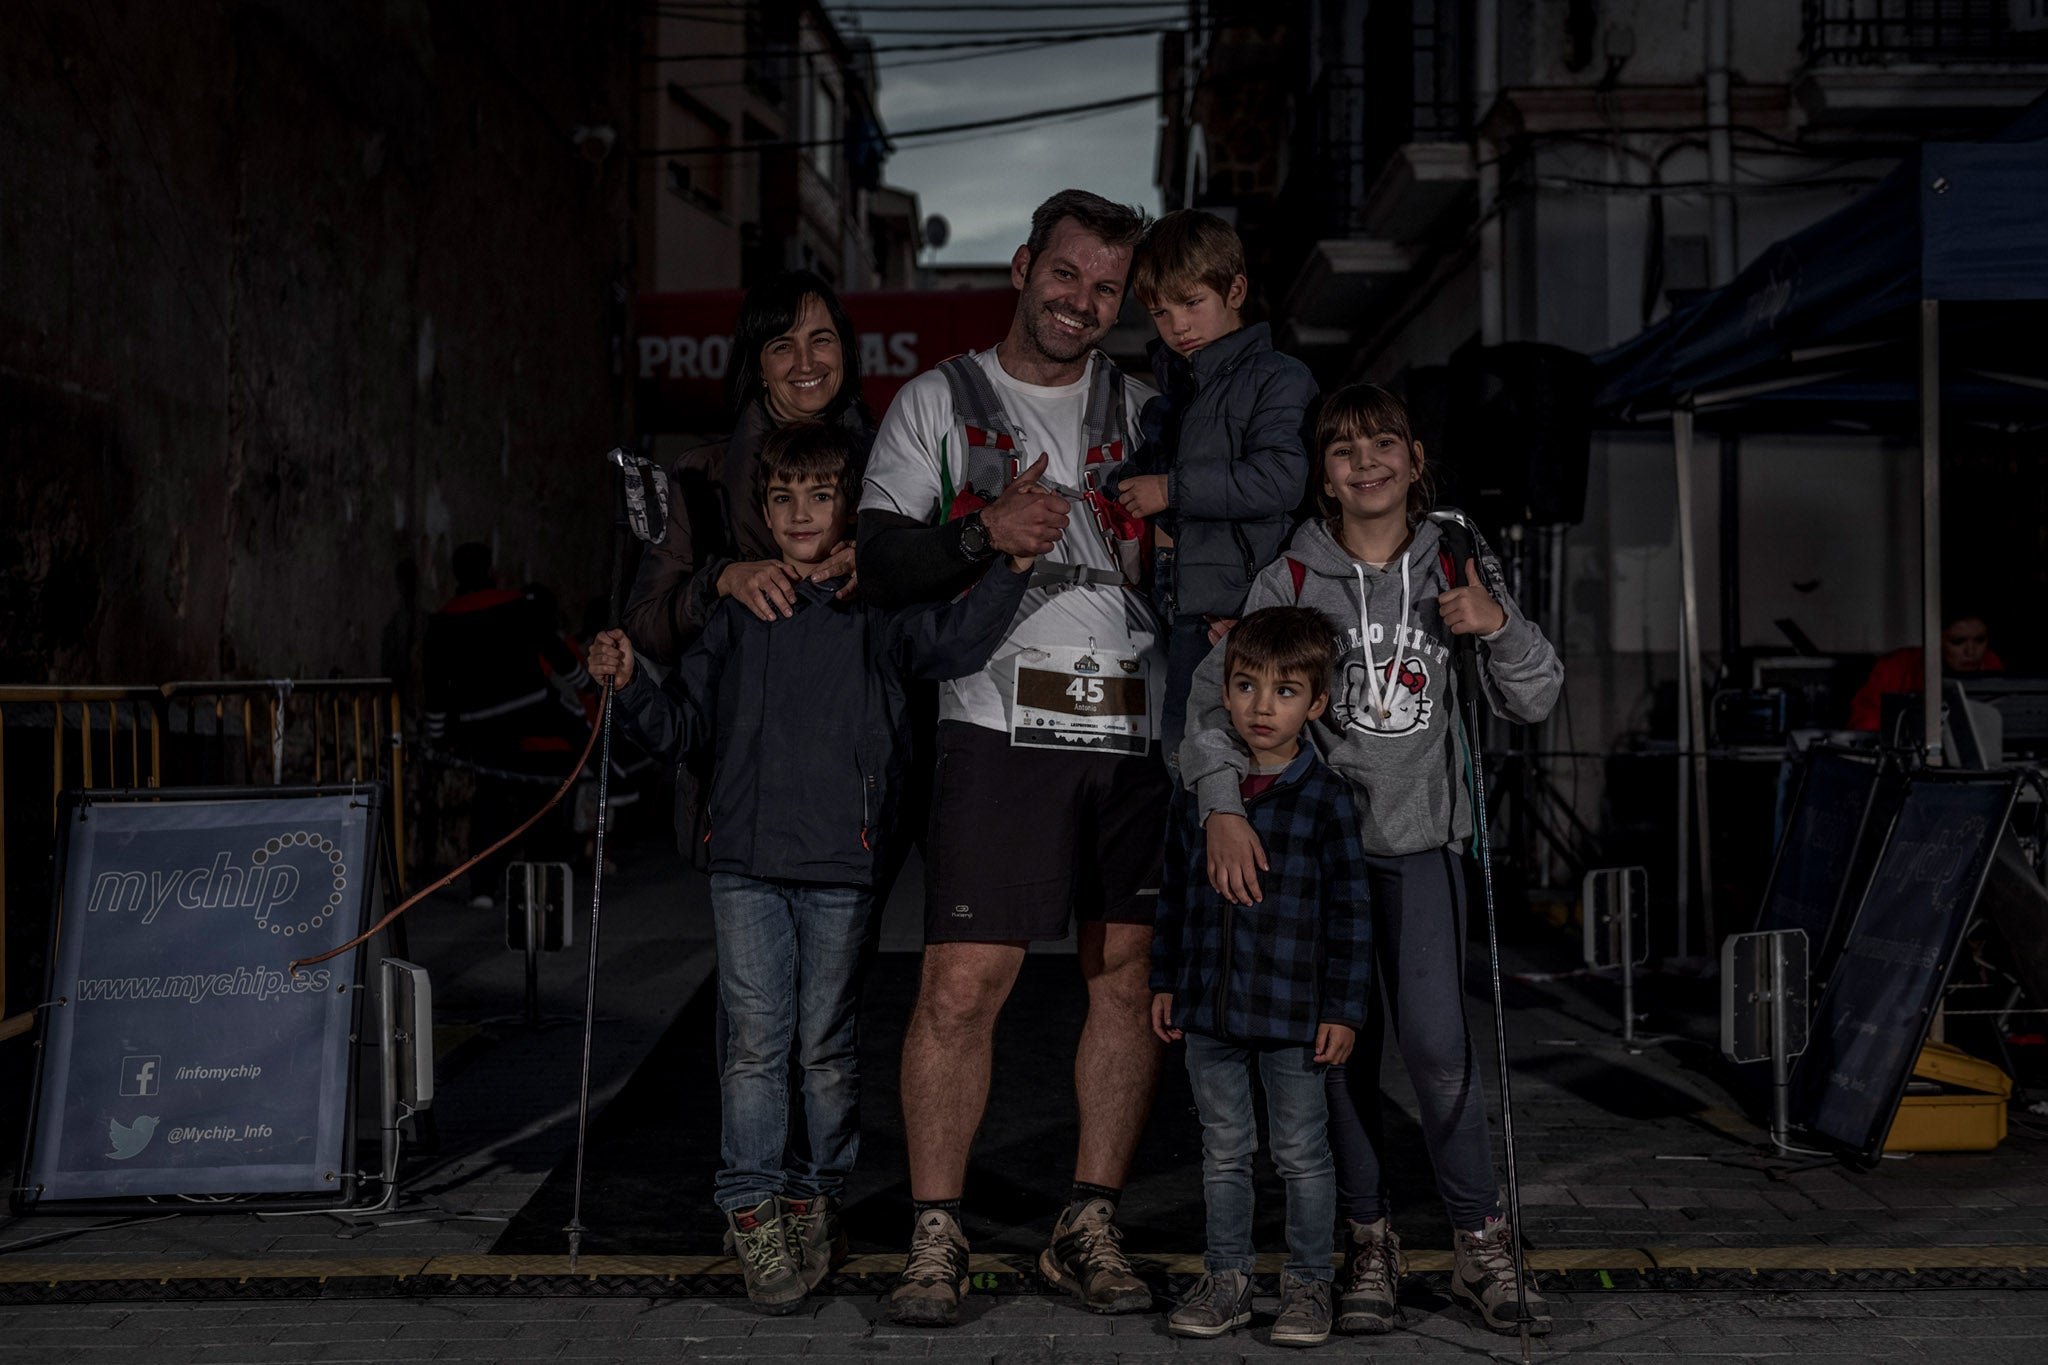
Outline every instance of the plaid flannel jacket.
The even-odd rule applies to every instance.
[[[1265,851],[1271,871],[1259,875],[1263,900],[1248,906],[1231,905],[1209,886],[1206,870],[1206,841],[1194,802],[1184,790],[1175,794],[1152,954],[1151,989],[1173,994],[1172,1027],[1232,1041],[1313,1045],[1321,1022],[1361,1028],[1369,1001],[1371,951],[1368,880],[1358,816],[1349,787],[1306,744],[1273,786],[1246,803],[1246,813]]]

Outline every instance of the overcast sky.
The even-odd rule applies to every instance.
[[[1059,189],[1076,186],[1157,213],[1159,196],[1151,182],[1157,123],[1157,103],[1148,102],[1068,121],[934,139],[931,146],[907,139],[886,164],[887,182],[917,192],[924,214],[940,214],[950,222],[953,236],[936,258],[943,263],[1005,262],[1025,238],[1031,208]],[[1158,37],[1113,39],[996,55],[886,51],[892,45],[943,40],[936,35],[872,32],[920,27],[1001,31],[1053,27],[1066,15],[1080,28],[1121,18],[1114,6],[1099,10],[917,15],[875,11],[847,28],[870,31],[880,52],[880,113],[892,135],[913,128],[979,120],[1151,91],[1157,87]]]

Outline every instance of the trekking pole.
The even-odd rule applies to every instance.
[[[1515,1135],[1490,847],[1482,754],[1479,739],[1479,685],[1476,638],[1470,634],[1459,637],[1457,648],[1462,713],[1473,780],[1473,825],[1481,866],[1505,1156],[1510,1247],[1517,1293],[1517,1318],[1522,1361],[1527,1365],[1530,1359],[1530,1317],[1520,1238],[1522,1233]],[[1464,543],[1452,557],[1457,586],[1464,586],[1464,563],[1468,557],[1476,560],[1477,530],[1460,511],[1446,510],[1430,513],[1431,518],[1461,531]]]
[[[604,871],[614,687],[608,678],[602,695],[600,725],[601,737],[591,906],[587,951],[585,1011],[583,1025],[571,1219],[564,1229],[568,1238],[570,1273],[576,1272],[584,1228],[581,1215],[588,1121],[602,889]],[[667,487],[661,469],[646,460],[615,447],[605,458],[619,469],[618,488],[613,498],[612,554],[607,623],[615,629],[622,613],[620,598],[626,549],[622,523],[643,543],[658,544],[665,535],[667,520]]]

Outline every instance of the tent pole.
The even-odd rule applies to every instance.
[[[1940,367],[1939,300],[1925,299],[1920,301],[1921,497],[1924,758],[1929,767],[1942,763],[1941,698],[1942,660],[1941,637],[1942,620],[1940,432]]]
[[[1678,950],[1681,957],[1690,953],[1691,851],[1696,830],[1702,895],[1700,919],[1706,955],[1716,952],[1712,898],[1711,849],[1705,750],[1706,736],[1692,501],[1692,466],[1694,414],[1689,401],[1675,405],[1672,416],[1681,581],[1681,608],[1677,848],[1678,856],[1677,913]]]

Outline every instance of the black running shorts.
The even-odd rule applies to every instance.
[[[1005,733],[960,722],[943,722],[939,728],[939,754],[927,848],[926,943],[1058,940],[1066,936],[1070,914],[1080,921],[1151,924],[1155,917],[1171,782],[1157,753],[1119,756],[1013,747]]]

